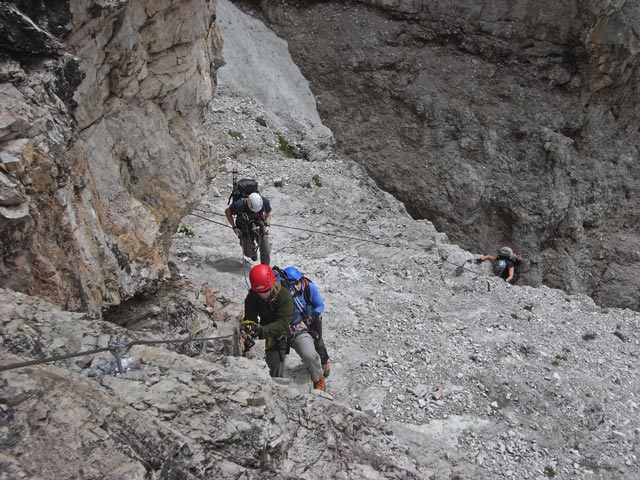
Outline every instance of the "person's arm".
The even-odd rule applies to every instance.
[[[232,228],[235,228],[236,227],[233,215],[231,211],[231,207],[227,207],[224,212],[229,224],[230,224]]]
[[[474,261],[478,264],[483,262],[486,260],[492,261],[492,262],[496,260],[496,257],[492,255],[487,255],[489,254],[485,255],[475,260],[477,261]]]
[[[265,212],[264,222],[266,226],[270,226],[271,220],[271,212],[272,210],[269,199],[265,197],[263,197],[263,204],[264,214]]]
[[[252,338],[264,338],[262,332],[262,326],[259,325],[258,320],[258,297],[250,290],[245,298],[244,317],[240,334],[242,338],[245,342],[245,351],[251,348],[255,342],[250,343],[246,343],[251,341]]]
[[[225,215],[229,223],[237,237],[241,238],[242,234],[241,229],[237,226],[235,222],[234,215],[237,215],[238,213],[235,206],[234,208],[235,202],[225,209]]]
[[[312,314],[322,314],[324,308],[324,304],[323,299],[317,287],[312,282],[306,287],[310,289],[310,293],[308,305],[309,313]]]
[[[506,278],[505,279],[506,282],[510,282],[513,278],[514,276],[515,268],[512,266],[510,266],[508,270],[508,277]]]
[[[277,336],[287,333],[289,329],[289,326],[294,316],[294,306],[291,294],[286,288],[280,288],[278,301],[275,310],[275,321],[262,327],[263,337],[272,336],[278,337]]]
[[[244,315],[244,320],[249,320],[253,322],[258,322],[258,309],[257,296],[250,291],[245,298],[244,307],[245,312]]]

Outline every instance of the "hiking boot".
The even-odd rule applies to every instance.
[[[324,377],[328,377],[330,374],[330,369],[329,360],[326,360],[328,361],[321,365],[323,366],[322,367],[323,375]]]
[[[325,389],[325,387],[324,376],[321,376],[318,381],[313,382],[313,389],[316,390],[324,391]]]

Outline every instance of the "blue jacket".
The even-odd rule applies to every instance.
[[[294,317],[291,324],[295,325],[299,323],[303,317],[311,316],[313,314],[322,314],[324,307],[323,299],[316,285],[304,277],[302,281],[303,287],[298,293],[295,289],[294,285],[289,283],[288,279],[281,276],[277,268],[274,271],[276,280],[280,282],[282,286],[286,288],[290,291],[293,298],[294,308]]]
[[[310,316],[315,313],[322,314],[324,307],[324,303],[321,295],[318,289],[314,283],[303,281],[307,285],[298,292],[297,293],[293,287],[290,288],[294,301],[295,314],[294,317],[294,323],[301,320],[301,316]],[[305,289],[309,292],[305,296]],[[309,299],[308,303],[305,297]]]

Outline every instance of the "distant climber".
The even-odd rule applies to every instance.
[[[495,275],[500,277],[510,284],[515,285],[520,277],[521,260],[510,247],[503,247],[498,250],[497,256],[487,254],[475,260],[475,264],[480,264],[486,260],[492,262],[492,269]]]
[[[260,263],[266,265],[270,265],[270,248],[269,229],[271,221],[271,206],[268,198],[264,197],[257,192],[253,192],[245,196],[240,196],[236,199],[225,209],[225,215],[234,232],[239,239],[243,250],[244,255],[254,261],[258,260],[258,250],[260,254]]]
[[[329,357],[322,335],[322,315],[324,308],[324,302],[317,287],[311,280],[304,276],[300,270],[294,267],[288,267],[282,270],[277,267],[273,267],[283,286],[288,288],[292,294],[294,303],[295,315],[290,327],[289,341],[291,345],[306,365],[314,385],[313,389],[324,390],[324,378],[329,376],[330,372]]]
[[[287,339],[289,328],[295,313],[292,297],[287,288],[282,288],[280,283],[276,281],[274,272],[268,265],[258,264],[249,271],[249,279],[251,287],[245,299],[242,335],[245,341],[256,338],[265,340],[265,360],[269,368],[270,377],[284,377],[285,363],[287,351]]]

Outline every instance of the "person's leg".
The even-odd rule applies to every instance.
[[[322,315],[317,320],[313,322],[311,329],[313,333],[314,341],[315,348],[320,357],[321,364],[326,364],[329,360],[329,356],[324,343],[322,335]]]
[[[266,265],[270,265],[270,252],[271,248],[270,241],[270,234],[262,234],[260,242],[260,262]]]
[[[265,352],[265,359],[267,364],[269,368],[269,372],[271,377],[284,377],[286,352],[285,350],[286,344],[281,345],[279,343],[276,348],[273,348]]]
[[[300,333],[291,341],[291,347],[296,351],[307,368],[313,382],[317,382],[323,375],[319,356],[315,349],[314,343],[313,339],[309,333]]]
[[[243,231],[241,238],[241,243],[243,251],[243,255],[250,258],[255,255],[255,253],[251,236]]]

